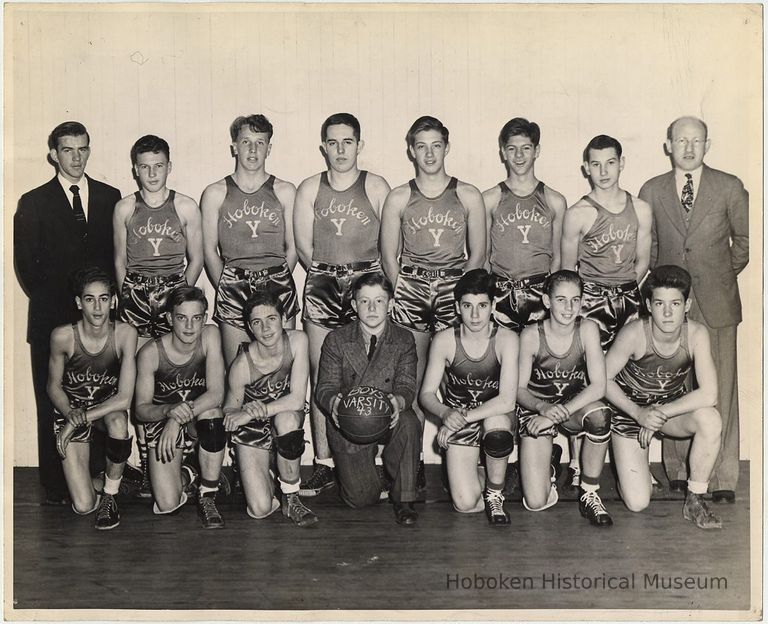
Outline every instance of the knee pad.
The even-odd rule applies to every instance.
[[[514,437],[511,432],[504,430],[495,430],[486,433],[483,438],[483,447],[486,454],[493,458],[504,458],[510,455],[514,447]]]
[[[204,419],[196,422],[196,427],[200,446],[207,452],[215,453],[223,450],[226,446],[227,436],[223,423],[223,419],[219,418],[213,419]]]
[[[124,463],[129,457],[131,453],[132,439],[134,438],[120,439],[108,437],[106,445],[106,453],[107,459],[116,464]]]
[[[292,460],[299,459],[303,454],[305,445],[304,434],[303,430],[298,429],[276,437],[277,451],[280,456],[288,460]]]
[[[588,407],[582,418],[582,424],[586,437],[593,442],[599,444],[608,442],[610,436],[612,409],[605,405],[597,405]]]

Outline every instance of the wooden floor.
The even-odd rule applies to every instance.
[[[345,609],[544,609],[548,608],[749,609],[749,536],[748,465],[743,462],[736,505],[714,507],[723,518],[724,530],[706,533],[681,519],[682,496],[664,493],[642,514],[629,513],[615,498],[611,474],[604,476],[602,496],[616,523],[611,529],[595,529],[580,517],[576,503],[567,500],[542,513],[526,512],[518,501],[507,502],[514,524],[508,528],[490,528],[483,515],[466,516],[454,512],[440,484],[439,467],[428,466],[428,503],[416,504],[421,517],[415,528],[398,527],[387,502],[363,511],[344,508],[334,488],[307,502],[320,518],[318,526],[301,530],[279,514],[258,522],[246,516],[242,495],[233,495],[219,504],[228,526],[222,531],[202,531],[193,505],[189,505],[176,517],[154,517],[146,500],[121,500],[122,524],[108,533],[94,530],[92,517],[77,518],[68,507],[42,507],[35,469],[14,470],[14,530],[13,603],[16,609],[228,609],[269,610]],[[685,576],[709,587],[685,589]],[[682,577],[682,587],[666,586],[672,577]],[[591,587],[585,587],[583,577],[591,577]]]

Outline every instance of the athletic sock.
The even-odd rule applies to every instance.
[[[330,468],[334,468],[335,467],[334,460],[331,458],[325,458],[323,459],[315,459],[315,464],[318,465],[322,465],[326,466]]]
[[[205,479],[201,477],[199,491],[199,495],[203,495],[207,493],[216,492],[218,491],[218,480],[214,481]]]
[[[504,483],[495,483],[488,481],[486,483],[486,489],[491,490],[495,490],[502,491],[504,488]]]
[[[280,478],[278,479],[280,486],[280,488],[283,494],[287,495],[299,492],[299,485],[300,481],[298,479],[292,483],[285,482]]]
[[[581,489],[586,492],[596,492],[599,488],[599,479],[582,475],[580,485]]]
[[[105,473],[105,481],[104,485],[103,490],[105,494],[109,494],[114,496],[118,494],[120,484],[122,479],[122,475],[117,479],[110,479]]]
[[[579,463],[578,459],[574,458],[571,458],[569,462],[569,467],[573,469],[575,469],[579,468]]]
[[[697,482],[689,479],[687,482],[688,491],[693,494],[702,495],[707,493],[708,487],[708,482]]]

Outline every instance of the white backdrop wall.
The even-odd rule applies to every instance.
[[[707,163],[740,176],[750,192],[752,261],[739,279],[746,308],[739,334],[740,397],[742,413],[742,458],[759,456],[761,405],[762,127],[761,18],[760,5],[517,5],[513,6],[239,5],[7,5],[5,9],[5,397],[6,448],[18,466],[36,465],[35,416],[26,332],[26,300],[12,273],[12,217],[19,195],[51,178],[54,170],[45,163],[47,134],[58,123],[72,118],[86,123],[93,140],[88,173],[129,193],[134,190],[128,150],[139,136],[152,132],[169,140],[173,167],[169,185],[197,199],[206,185],[232,171],[227,125],[240,113],[265,113],[276,127],[268,170],[296,184],[325,166],[318,148],[320,125],[331,112],[350,111],[360,119],[365,143],[359,164],[382,175],[395,187],[413,176],[403,136],[411,122],[423,113],[438,116],[452,132],[447,171],[485,190],[506,176],[496,148],[499,129],[512,116],[526,116],[542,125],[542,147],[536,174],[573,203],[589,189],[579,169],[583,147],[596,133],[612,134],[622,142],[627,160],[621,185],[635,195],[645,180],[670,168],[662,148],[668,123],[682,114],[700,115],[709,123],[712,144]],[[297,267],[295,278],[301,289],[305,274]],[[426,440],[434,438],[435,428],[428,424]]]

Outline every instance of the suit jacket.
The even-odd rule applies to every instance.
[[[14,220],[14,262],[19,283],[29,298],[27,342],[48,340],[51,330],[59,325],[75,321],[78,317],[71,289],[71,277],[77,270],[95,264],[114,277],[114,255],[112,221],[114,207],[121,197],[117,189],[88,177],[89,188],[87,237],[84,242],[80,237],[72,208],[59,180],[55,177],[47,183],[26,193],[20,198]]]
[[[386,328],[379,338],[373,358],[369,363],[366,348],[366,343],[358,320],[333,331],[327,335],[322,347],[316,393],[316,402],[327,414],[331,414],[331,405],[337,393],[345,394],[354,387],[370,386],[402,396],[405,402],[404,412],[412,405],[416,391],[416,370],[417,358],[414,338],[409,331],[394,324],[388,320]],[[335,451],[354,452],[361,447],[344,438],[329,418],[328,437],[330,446]]]
[[[652,206],[653,216],[651,266],[673,264],[685,268],[692,276],[694,294],[706,323],[713,328],[718,328],[737,325],[741,320],[741,305],[736,275],[747,265],[749,258],[748,213],[748,194],[740,180],[734,176],[704,165],[693,209],[687,227],[683,218],[680,198],[675,181],[674,170],[654,178],[644,184],[638,195]]]

